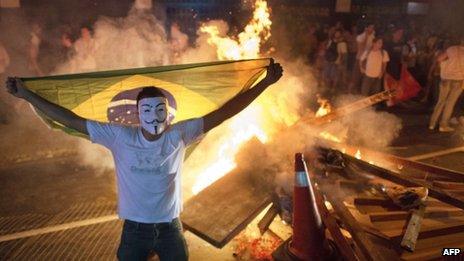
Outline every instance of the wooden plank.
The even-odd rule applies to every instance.
[[[390,237],[389,237],[385,234],[378,230],[372,227],[364,225],[362,225],[362,228],[368,233],[384,239],[386,240],[390,240]]]
[[[344,235],[343,235],[337,222],[333,215],[330,212],[325,204],[323,197],[320,190],[315,188],[311,181],[311,186],[313,186],[313,190],[315,195],[317,205],[323,222],[325,226],[329,231],[333,238],[341,254],[345,258],[343,259],[348,261],[363,260],[367,258],[361,255],[356,256],[354,251],[351,247],[348,241]]]
[[[426,207],[425,204],[421,204],[418,209],[416,209],[412,210],[412,213],[407,226],[406,230],[402,239],[400,245],[407,250],[412,252],[415,250],[415,246],[418,238],[422,222]]]
[[[351,234],[356,243],[363,253],[368,260],[399,260],[397,254],[392,250],[393,248],[388,241],[372,235],[367,234],[345,206],[342,199],[332,193],[330,188],[325,189],[323,186],[322,191],[329,191],[326,193],[324,193],[328,200],[332,205],[337,214],[339,215],[346,228]],[[378,242],[374,242],[374,240]]]
[[[417,161],[430,158],[444,155],[457,152],[462,152],[464,151],[464,147],[454,147],[456,148],[451,148],[443,150],[431,152],[426,154],[418,155],[412,157],[408,157],[407,159],[415,161]]]
[[[269,173],[254,173],[250,174],[235,170],[223,177],[193,197],[184,204],[184,209],[181,215],[181,219],[185,228],[216,247],[221,248],[237,235],[241,231],[268,205],[271,203],[271,191],[257,182],[252,182],[251,175],[265,175]]]
[[[314,125],[322,125],[330,122],[335,119],[340,118],[355,112],[371,106],[383,101],[387,100],[393,96],[395,91],[391,90],[387,90],[382,92],[360,99],[342,107],[334,109],[333,111],[323,116],[319,117],[303,117],[300,121]]]
[[[274,202],[269,209],[267,211],[263,217],[258,223],[258,227],[260,231],[261,234],[264,234],[268,229],[270,225],[279,212],[278,207],[277,207]]]
[[[464,231],[464,223],[460,223],[456,224],[443,224],[442,226],[436,227],[423,228],[420,232],[418,238],[421,239],[440,236],[453,234],[458,233],[463,233]],[[393,240],[399,240],[402,236],[402,232],[393,230],[391,231],[387,231],[383,233]]]
[[[356,206],[371,205],[375,205],[392,208],[400,209],[391,199],[382,197],[361,197],[363,196],[354,198],[354,205]],[[449,208],[450,210],[457,209],[457,208],[438,200],[429,198],[427,202],[427,207],[434,207],[438,208],[440,207],[445,208]]]
[[[447,181],[460,182],[464,183],[464,173],[458,171],[452,170],[446,168],[440,167],[417,161],[411,160],[393,155],[371,150],[366,148],[354,147],[350,145],[337,143],[328,140],[324,140],[324,143],[328,144],[330,147],[346,151],[347,153],[350,152],[350,156],[354,156],[354,153],[360,150],[362,153],[362,159],[365,161],[372,161],[381,166],[385,162],[389,164],[395,164],[402,167],[401,174],[408,175],[408,169],[413,169],[421,172],[425,174],[429,177],[433,176],[433,180],[442,180]]]
[[[459,208],[464,209],[464,201],[451,194],[447,193],[443,190],[439,188],[430,186],[427,182],[405,178],[399,174],[393,172],[389,170],[378,167],[368,163],[345,154],[344,153],[344,157],[352,164],[357,164],[373,175],[407,187],[426,187],[429,191],[429,196],[437,199],[451,205]]]
[[[460,189],[445,189],[443,190],[450,194],[455,195],[458,197],[463,197],[464,195],[464,190]]]
[[[433,181],[433,185],[444,189],[459,189],[464,190],[464,183],[460,182],[453,182],[437,181]]]
[[[376,212],[368,214],[370,218],[371,222],[393,221],[394,220],[405,220],[410,214],[406,211],[389,211],[385,212]],[[439,209],[434,209],[430,210],[428,206],[424,215],[424,218],[440,218],[449,217],[464,216],[464,210],[459,209],[455,208],[449,210]]]

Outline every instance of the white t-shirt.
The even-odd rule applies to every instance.
[[[372,33],[368,35],[366,32],[363,32],[356,37],[357,45],[358,43],[358,48],[357,59],[360,59],[362,55],[366,50],[370,50],[372,46],[373,41],[375,38],[375,32]]]
[[[464,80],[464,46],[450,46],[446,51],[448,59],[444,61],[440,64],[441,72],[441,78],[449,80]]]
[[[203,117],[179,122],[170,126],[157,141],[149,141],[144,138],[140,128],[109,123],[104,123],[87,120],[87,128],[91,141],[107,147],[112,153],[114,159],[118,186],[118,213],[120,218],[145,223],[169,222],[180,215],[182,207],[181,180],[181,173],[184,156],[187,146],[200,138],[203,133]]]
[[[389,57],[388,52],[384,51],[383,49],[381,53],[380,49],[379,51],[367,51],[363,53],[360,60],[363,61],[367,59],[366,64],[366,68],[365,75],[372,78],[377,78],[381,76],[383,63],[387,63],[389,61]]]

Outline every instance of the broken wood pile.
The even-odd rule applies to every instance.
[[[464,183],[462,173],[446,170],[396,157],[383,155],[377,152],[368,154],[367,150],[363,150],[362,159],[338,152],[343,159],[345,166],[342,170],[331,168],[325,170],[324,177],[318,179],[318,185],[325,197],[334,207],[334,214],[345,229],[349,231],[357,246],[354,250],[359,249],[364,259],[371,260],[392,260],[396,259],[407,260],[429,260],[441,258],[443,248],[464,248]],[[385,193],[385,189],[394,186],[402,186],[407,189],[413,187],[420,187],[428,189],[428,197],[424,204],[415,209],[404,209],[396,203]],[[397,168],[391,169],[379,167],[381,155],[384,161],[389,157],[390,167],[401,163],[401,171]],[[373,249],[372,246],[382,253],[378,257],[371,251],[361,251],[366,248]],[[361,227],[362,237],[357,236]],[[377,159],[375,163],[371,161]]]
[[[382,153],[362,149],[362,157],[354,157],[358,148],[351,148],[345,144],[330,146],[325,144],[321,154],[327,153],[323,159],[332,161],[325,164],[315,163],[315,158],[307,162],[315,181],[317,204],[327,231],[337,246],[339,255],[348,260],[428,260],[440,258],[444,247],[464,248],[464,173],[437,167]],[[272,187],[262,185],[274,180],[259,178],[273,176],[272,170],[260,170],[258,165],[255,171],[247,171],[237,168],[186,202],[182,218],[185,227],[208,242],[219,248],[228,243],[274,200]],[[416,208],[406,209],[393,200],[385,191],[395,186],[399,186],[405,189],[418,188],[426,189],[427,193],[423,203]],[[273,222],[274,218],[281,210],[278,205],[272,205],[258,224],[260,230],[263,234]],[[327,149],[332,146],[338,149]]]

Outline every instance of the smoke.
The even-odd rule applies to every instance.
[[[2,147],[0,154],[0,166],[4,166],[16,162],[21,162],[33,160],[40,158],[47,158],[57,155],[65,156],[72,154],[72,146],[76,143],[75,139],[61,132],[54,132],[51,134],[49,129],[36,115],[31,109],[28,103],[10,95],[3,86],[6,80],[7,76],[30,76],[35,75],[30,70],[28,64],[28,52],[31,28],[24,13],[13,10],[0,8],[0,13],[1,17],[0,22],[0,41],[7,51],[10,58],[10,62],[4,73],[0,73],[0,80],[2,88],[0,88],[0,143]]]
[[[183,63],[204,62],[217,60],[217,56],[215,48],[208,44],[209,34],[202,32],[198,28],[197,34],[197,38],[195,44],[195,46],[187,48],[184,52],[179,55],[179,62]],[[215,26],[219,31],[218,35],[222,37],[226,35],[229,30],[229,26],[225,21],[219,20],[212,20],[205,23],[204,25],[209,26]]]
[[[391,113],[380,111],[376,111],[374,107],[369,107],[348,115],[326,126],[324,130],[339,137],[343,137],[347,143],[358,146],[368,147],[374,149],[383,149],[387,147],[392,143],[394,139],[398,137],[402,127],[401,119]],[[335,107],[341,107],[362,98],[357,96],[346,95],[335,98]]]
[[[337,137],[344,138],[347,143],[356,146],[360,146],[378,149],[384,149],[397,137],[402,126],[399,118],[391,114],[384,112],[377,112],[372,108],[368,108],[338,120],[320,128],[301,122],[282,128],[274,135],[270,141],[266,143],[262,143],[255,139],[248,142],[242,146],[235,158],[237,165],[241,171],[252,173],[251,177],[254,183],[263,189],[272,190],[275,188],[281,188],[287,193],[291,193],[293,189],[294,169],[294,155],[299,152],[312,154],[317,153],[314,149],[319,137],[319,133],[326,131]],[[354,97],[339,97],[340,104],[344,104],[352,101]]]
[[[161,65],[166,65],[171,63],[171,55],[170,46],[163,26],[161,21],[144,9],[138,9],[133,7],[127,17],[119,18],[113,18],[103,17],[96,21],[93,27],[94,32],[93,36],[79,38],[74,44],[74,55],[67,61],[56,69],[55,73],[71,73],[100,70],[110,70]]]

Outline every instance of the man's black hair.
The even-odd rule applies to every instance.
[[[153,86],[146,86],[148,87],[143,87],[142,89],[137,96],[136,101],[137,101],[137,105],[138,107],[139,100],[144,99],[142,98],[157,97],[161,97],[166,98],[165,94],[158,88]]]

